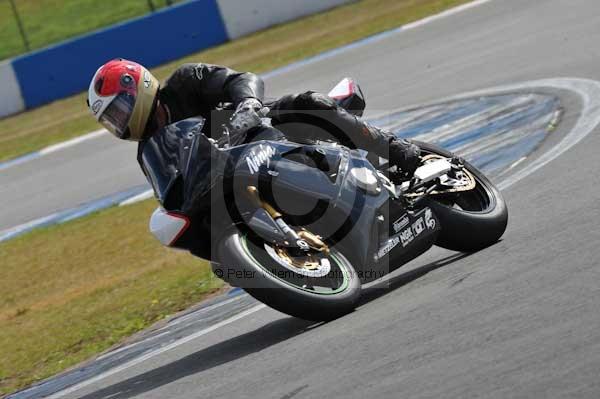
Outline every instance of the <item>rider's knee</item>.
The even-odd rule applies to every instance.
[[[298,109],[305,110],[328,111],[337,109],[337,105],[334,100],[327,96],[313,91],[307,91],[309,92],[302,93],[297,96],[295,100],[295,105]]]
[[[337,113],[338,107],[334,100],[322,94],[312,91],[283,96],[271,107],[270,117],[279,124],[296,123],[310,124],[316,127],[320,127],[324,124],[324,120],[329,120],[332,116],[332,112]]]

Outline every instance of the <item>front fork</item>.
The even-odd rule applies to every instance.
[[[299,231],[295,230],[286,223],[282,215],[275,208],[265,201],[261,199],[258,189],[254,186],[247,186],[247,192],[250,199],[259,210],[264,210],[270,217],[274,223],[273,229],[273,233],[281,232],[279,242],[275,244],[290,248],[297,248],[304,252],[315,251],[328,255],[330,251],[328,246],[323,242],[320,236],[314,234],[303,228]],[[274,237],[270,233],[269,236]],[[257,226],[249,226],[252,227],[259,227]]]

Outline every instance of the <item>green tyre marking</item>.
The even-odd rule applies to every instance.
[[[242,245],[245,252],[255,264],[267,273],[272,276],[290,286],[313,294],[322,295],[333,295],[337,294],[346,290],[349,284],[348,274],[346,270],[342,265],[342,263],[334,254],[330,254],[330,256],[336,263],[341,271],[343,275],[343,283],[341,287],[331,292],[325,293],[320,293],[297,286],[275,275],[268,270],[259,262],[253,256],[248,248],[247,242],[247,238],[245,235],[240,237]]]

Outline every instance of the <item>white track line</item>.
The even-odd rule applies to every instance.
[[[436,101],[435,103],[463,99],[472,97],[543,88],[566,90],[577,94],[582,102],[581,113],[573,129],[557,144],[531,163],[526,168],[515,173],[498,184],[499,189],[505,189],[535,172],[577,144],[593,131],[600,123],[600,82],[588,79],[574,78],[556,78],[531,81],[523,83],[500,86],[466,93]]]
[[[70,147],[74,146],[88,140],[97,138],[108,132],[104,129],[100,129],[66,141],[43,148],[40,150],[25,154],[9,160],[0,162],[0,171],[6,169],[17,166],[22,164],[39,158],[45,155]]]
[[[584,79],[576,79],[566,78],[564,79],[550,79],[530,82],[520,88],[549,87],[569,90],[577,93],[580,97],[583,103],[582,112],[574,128],[557,144],[531,163],[524,169],[517,172],[501,182],[498,186],[501,189],[505,189],[538,170],[570,149],[582,140],[596,128],[600,123],[600,82]],[[505,90],[510,90],[510,88],[505,87]]]
[[[445,11],[425,18],[402,26],[401,29],[404,30],[409,30],[421,27],[425,25],[439,20],[448,17],[482,5],[491,1],[492,0],[476,0],[450,9]]]
[[[118,367],[109,370],[92,378],[87,380],[47,397],[47,399],[56,399],[77,391],[87,386],[132,367],[142,363],[150,359],[184,344],[234,322],[254,313],[266,307],[264,304],[259,304],[251,308],[230,318],[215,324],[207,328],[173,342],[170,344],[152,351],[128,362]]]
[[[170,333],[174,327],[195,317],[197,317],[198,313],[205,313],[215,309],[235,302],[241,299],[244,295],[237,295],[229,299],[224,300],[212,305],[201,308],[182,316],[174,318],[173,320],[168,321],[166,325],[156,330],[158,334],[149,336],[146,338],[118,348],[110,352],[103,354],[94,360],[100,360],[124,351],[129,350],[139,345]],[[224,295],[228,295],[226,292]]]
[[[79,144],[86,141],[100,137],[106,134],[108,130],[100,129],[72,139],[53,145],[44,148],[39,151],[39,155],[45,155],[65,149]]]
[[[8,238],[6,237],[12,236],[16,233],[21,231],[30,229],[34,226],[41,225],[52,220],[54,218],[56,218],[59,213],[53,213],[53,214],[46,216],[24,223],[17,226],[0,231],[0,243]]]
[[[326,51],[322,53],[277,69],[262,75],[265,78],[269,78],[283,74],[336,56],[345,52],[350,51],[368,45],[372,45],[380,41],[405,31],[415,29],[431,23],[457,14],[471,9],[492,1],[493,0],[476,0],[469,3],[464,4],[425,18],[399,27],[388,31],[383,32],[331,50]]]
[[[414,104],[392,112],[397,113],[410,110],[420,107],[429,107],[442,103],[482,96],[496,95],[543,88],[566,90],[577,94],[582,102],[581,113],[574,127],[560,142],[534,161],[524,169],[515,173],[498,184],[499,189],[505,189],[533,173],[567,151],[586,137],[600,124],[600,82],[588,79],[563,77],[537,80],[488,88],[460,94],[421,104]],[[372,117],[370,119],[382,119],[391,112],[385,112]]]
[[[122,201],[118,206],[125,206],[133,204],[148,199],[152,198],[154,195],[154,190],[150,189],[135,196],[126,200]]]

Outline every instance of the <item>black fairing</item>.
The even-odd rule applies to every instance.
[[[381,246],[391,235],[386,223],[381,223],[379,216],[383,216],[386,220],[403,211],[390,197],[388,192],[380,183],[377,190],[368,192],[358,187],[348,172],[353,168],[365,168],[377,172],[360,152],[342,146],[320,145],[302,145],[283,140],[280,132],[272,127],[266,127],[253,133],[252,138],[256,141],[220,150],[201,131],[204,120],[196,118],[182,121],[166,127],[140,146],[140,162],[161,204],[168,210],[181,213],[191,220],[190,228],[174,243],[175,247],[186,249],[199,256],[210,259],[211,241],[231,225],[235,224],[244,229],[257,210],[255,203],[249,199],[247,188],[251,185],[257,187],[262,199],[278,209],[290,225],[302,226],[335,244],[354,265],[357,270],[378,268],[387,271],[392,269],[387,262],[382,262],[376,255]],[[385,256],[385,260],[398,257],[405,261],[413,258],[432,245],[435,238],[432,230],[410,245],[397,245]]]
[[[204,124],[204,118],[191,118],[167,126],[152,136],[142,144],[140,162],[144,171],[154,190],[156,196],[165,209],[172,211],[179,211],[184,214],[190,216],[194,215],[197,211],[210,206],[209,194],[211,189],[219,180],[223,173],[227,160],[227,155],[217,149],[209,139],[201,132]]]

